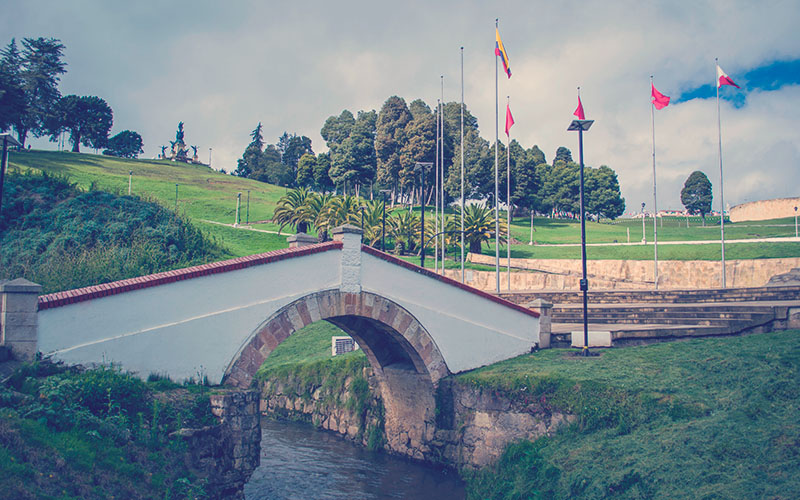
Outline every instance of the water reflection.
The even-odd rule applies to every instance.
[[[463,484],[454,472],[440,470],[381,453],[367,451],[331,433],[318,431],[307,425],[262,419],[261,465],[253,474],[244,491],[246,500],[312,500],[356,499],[363,500],[394,499],[411,499],[462,500],[466,497]]]

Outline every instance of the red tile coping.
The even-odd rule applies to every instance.
[[[537,318],[541,316],[539,313],[491,294],[462,283],[411,263],[366,245],[362,245],[362,251],[393,264],[398,265],[407,269],[438,280],[450,285],[492,301],[499,304]]]
[[[232,271],[254,266],[277,262],[283,260],[342,248],[342,242],[333,241],[290,249],[282,249],[254,255],[144,276],[88,287],[40,296],[38,300],[38,310],[43,310],[98,298],[190,279],[208,275]]]

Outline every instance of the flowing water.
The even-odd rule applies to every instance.
[[[464,485],[455,472],[438,469],[381,453],[368,451],[332,433],[317,430],[306,424],[293,423],[262,419],[261,463],[244,489],[246,500],[334,500],[423,499],[446,500],[463,500],[465,496]]]

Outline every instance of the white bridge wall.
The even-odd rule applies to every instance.
[[[213,383],[219,383],[228,365],[243,343],[264,320],[281,307],[307,294],[339,286],[341,250],[332,250],[302,257],[146,288],[39,311],[38,351],[68,363],[120,363],[126,370],[136,372],[145,379],[150,373],[167,374],[175,380],[204,375]]]
[[[362,252],[362,289],[388,298],[407,309],[431,334],[452,373],[473,369],[526,353],[539,341],[539,322],[537,318],[438,280],[387,262]]]

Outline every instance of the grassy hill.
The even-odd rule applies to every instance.
[[[26,151],[10,153],[10,169],[38,169],[49,173],[65,175],[79,186],[86,189],[90,187],[127,195],[129,175],[132,171],[131,193],[156,201],[185,215],[207,234],[217,239],[234,255],[243,256],[286,246],[285,236],[228,227],[206,221],[228,224],[235,222],[237,193],[242,193],[240,213],[242,222],[249,220],[254,229],[277,232],[278,226],[269,222],[278,199],[286,192],[285,188],[223,174],[200,165],[192,165],[160,160],[131,160],[95,155],[48,151]],[[533,239],[538,245],[530,245],[530,217],[514,219],[511,227],[512,237],[521,244],[512,244],[512,257],[531,258],[581,258],[578,247],[546,247],[541,244],[580,243],[580,225],[577,221],[535,217]],[[707,218],[704,227],[699,217],[685,218],[666,218],[659,222],[659,242],[681,241],[720,240],[719,218]],[[620,219],[612,222],[588,222],[586,234],[588,243],[628,242],[637,242],[642,240],[642,219]],[[769,221],[726,223],[726,239],[750,239],[794,236],[794,221],[791,217]],[[726,245],[726,259],[739,259],[800,256],[800,242],[778,242],[774,243],[739,243]],[[720,244],[715,243],[703,245],[664,245],[659,248],[659,258],[665,260],[716,260],[720,258]],[[653,243],[646,245],[592,247],[588,254],[589,259],[653,259]],[[645,230],[648,242],[653,242],[652,220],[647,220]],[[493,254],[493,245],[484,247],[484,253]],[[250,200],[248,217],[247,210],[248,190]],[[457,217],[453,211],[448,211],[449,217]]]
[[[121,194],[128,194],[129,173],[132,172],[131,193],[157,202],[186,216],[205,233],[217,239],[235,256],[242,256],[286,247],[286,236],[252,231],[239,230],[203,221],[231,224],[235,221],[237,193],[242,193],[240,212],[242,223],[247,219],[247,192],[250,191],[249,221],[262,221],[270,219],[278,199],[285,193],[285,189],[256,181],[223,174],[203,166],[166,161],[125,159],[96,155],[49,151],[10,152],[9,168],[24,171],[32,169],[66,177],[79,187],[87,190],[91,188]],[[277,231],[275,224],[259,224],[260,229]],[[176,183],[179,187],[176,205]]]

